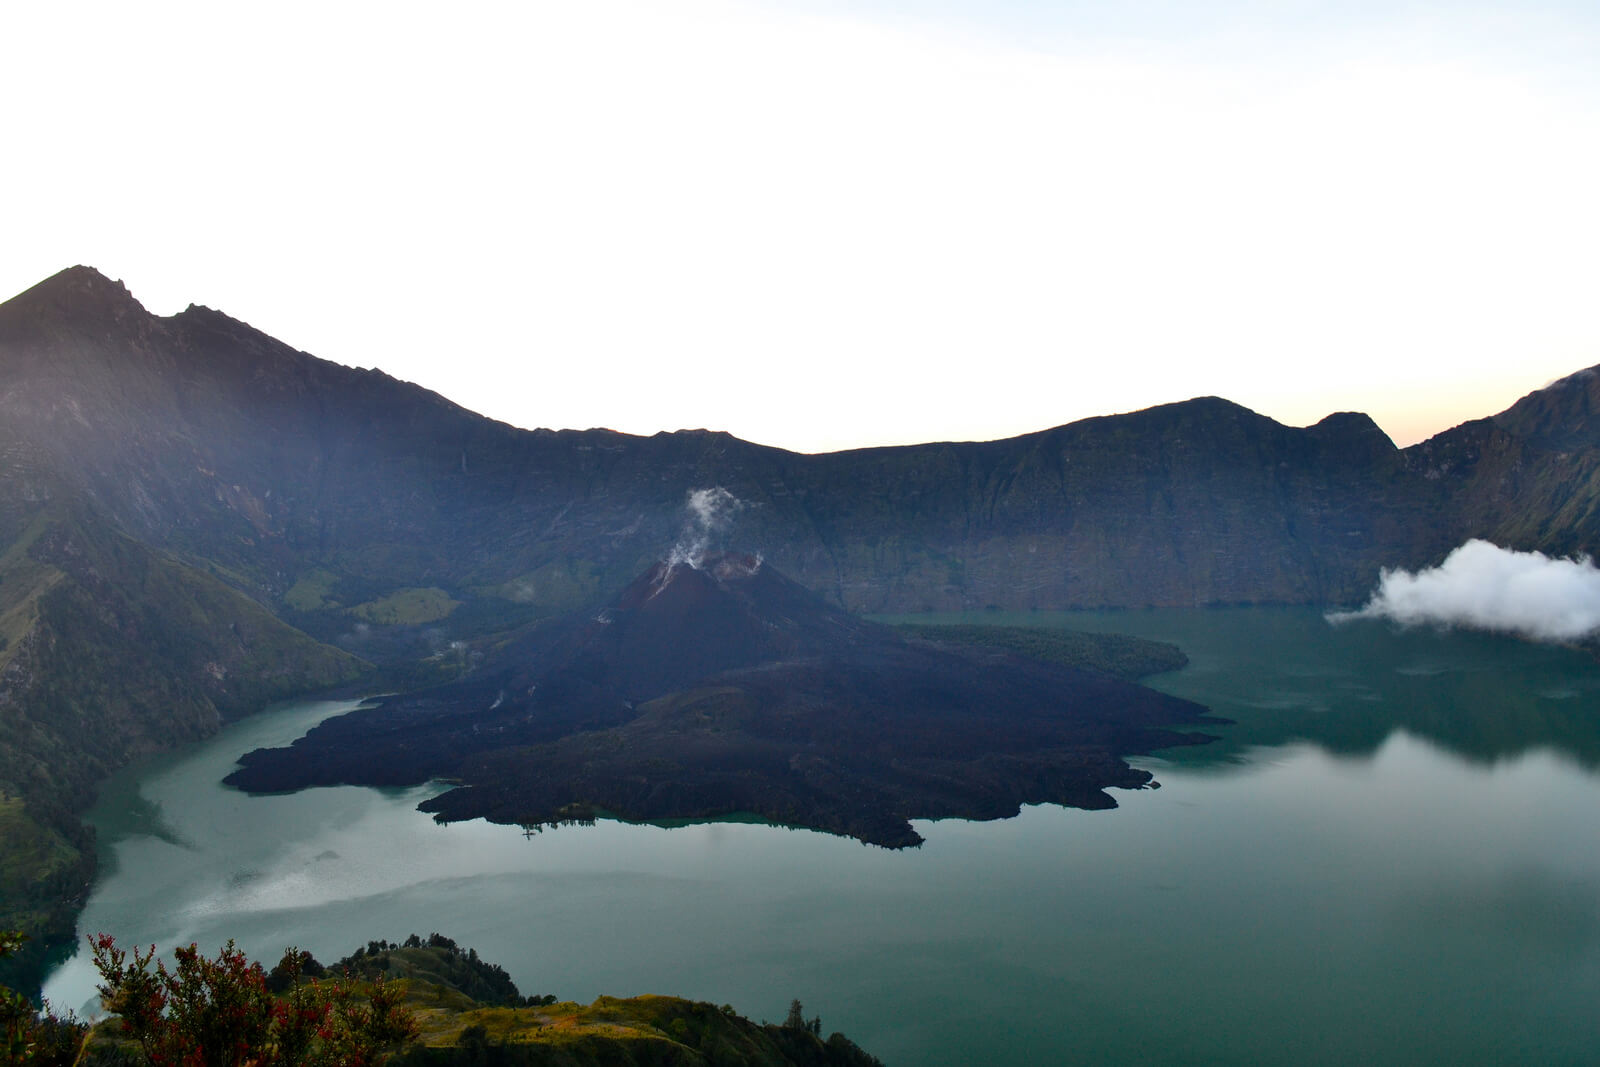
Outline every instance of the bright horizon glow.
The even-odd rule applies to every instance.
[[[1088,417],[1216,394],[1294,426],[1343,410],[1365,410],[1402,446],[1498,410],[1549,381],[1600,361],[1600,257],[1600,96],[1592,63],[1596,16],[1558,3],[1304,9],[1296,22],[1256,4],[1134,4],[1127,14],[1063,5],[939,3],[908,16],[893,3],[596,0],[582,5],[471,3],[454,9],[278,4],[270,20],[202,4],[31,6],[15,15],[21,49],[0,78],[14,109],[0,293],[15,293],[76,262],[98,267],[160,315],[205,303],[326,360],[379,368],[512,425],[653,431],[702,426],[798,451],[1013,436]]]

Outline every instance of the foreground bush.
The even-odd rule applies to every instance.
[[[439,934],[398,943],[374,941],[328,969],[292,947],[269,973],[229,942],[212,958],[192,946],[176,951],[171,966],[150,950],[124,950],[105,934],[90,939],[103,1007],[111,1015],[90,1029],[71,1017],[40,1016],[27,1000],[0,987],[0,1066],[55,1067],[365,1067],[611,1067],[649,1064],[658,1067],[882,1067],[880,1062],[839,1033],[822,1040],[820,1018],[807,1019],[796,1000],[784,1025],[756,1024],[729,1007],[662,996],[600,997],[588,1006],[520,993],[503,970]],[[0,933],[0,955],[15,945],[20,936]]]
[[[27,998],[0,984],[0,1054],[7,1065],[27,1064],[31,1067],[50,1067],[76,1063],[87,1028],[69,1013],[66,1017],[59,1017],[48,1011],[41,1014]],[[0,931],[0,958],[12,955],[27,938],[18,931]]]
[[[273,972],[289,979],[279,997],[268,990],[267,973],[229,941],[214,959],[204,956],[194,945],[175,951],[175,970],[155,957],[155,950],[129,952],[117,947],[113,938],[103,934],[90,939],[95,962],[103,982],[99,989],[104,1009],[120,1017],[123,1036],[137,1043],[152,1067],[297,1067],[365,1067],[383,1062],[389,1054],[416,1036],[413,1015],[402,1005],[403,985],[379,980],[358,984],[346,978],[301,980],[307,957],[291,947]]]

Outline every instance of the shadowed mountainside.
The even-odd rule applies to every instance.
[[[1600,367],[1576,372],[1526,396],[1497,416],[1467,422],[1404,451],[1407,472],[1447,488],[1441,519],[1459,541],[1473,535],[1505,547],[1540,550],[1553,555],[1595,555],[1600,546]]]
[[[100,780],[133,758],[211,735],[224,720],[256,711],[270,702],[355,679],[366,668],[356,657],[311,640],[235,589],[125,536],[69,500],[58,497],[42,505],[0,557],[0,928],[22,928],[34,938],[16,955],[0,961],[0,982],[28,987],[51,945],[71,939],[77,910],[87,894],[96,864],[92,838],[77,816],[92,803]]]
[[[546,614],[584,604],[646,568],[676,536],[687,491],[720,484],[743,502],[737,537],[804,584],[852,611],[1346,601],[1363,595],[1381,565],[1427,561],[1457,543],[1453,523],[1438,523],[1453,479],[1425,477],[1363,415],[1335,415],[1308,429],[1289,428],[1215,397],[1087,421],[1002,442],[905,446],[810,456],[750,444],[719,433],[691,430],[642,438],[605,431],[523,431],[479,417],[411,384],[313,359],[215,311],[194,307],[169,318],[150,317],[124,289],[86,268],[72,268],[0,307],[0,406],[11,429],[67,482],[139,540],[225,571],[231,581],[315,633],[336,637],[348,610],[407,589],[440,588],[464,604],[487,600]]]
[[[306,629],[328,638],[349,630],[349,612],[413,590],[439,589],[430,609],[388,617],[435,622],[458,612],[549,614],[585,604],[649,566],[676,537],[687,491],[720,484],[741,501],[736,538],[838,605],[865,612],[1356,601],[1370,589],[1379,567],[1430,563],[1470,535],[1514,547],[1570,552],[1600,548],[1600,424],[1595,417],[1596,377],[1585,371],[1529,396],[1501,415],[1464,425],[1402,452],[1365,416],[1343,412],[1305,429],[1286,427],[1222,399],[1202,398],[993,442],[928,444],[809,456],[751,444],[717,432],[686,431],[643,438],[606,431],[523,431],[477,416],[411,384],[312,358],[218,312],[196,306],[169,318],[150,316],[124,288],[88,268],[71,268],[0,306],[0,407],[6,429],[3,512],[50,491],[84,497],[134,538],[209,569]]]

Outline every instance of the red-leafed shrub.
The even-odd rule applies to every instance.
[[[103,984],[98,988],[105,1008],[120,1017],[124,1034],[137,1041],[153,1067],[361,1067],[380,1063],[395,1049],[416,1036],[416,1025],[402,1002],[403,986],[381,980],[361,984],[346,978],[300,981],[306,955],[289,948],[274,972],[289,978],[281,996],[269,992],[266,972],[229,941],[213,959],[205,956],[193,945],[175,951],[176,966],[171,969],[150,950],[125,952],[103,933],[89,940]]]

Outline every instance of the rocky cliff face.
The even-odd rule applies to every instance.
[[[1600,544],[1600,369],[1588,367],[1528,395],[1500,414],[1460,425],[1405,451],[1407,469],[1444,489],[1440,520],[1462,540],[1473,535],[1507,547],[1542,550],[1557,555],[1593,555]]]

